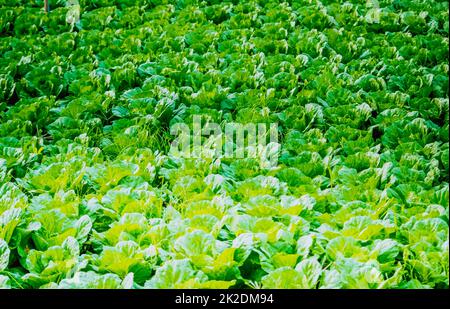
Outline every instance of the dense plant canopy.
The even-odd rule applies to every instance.
[[[315,0],[251,0],[247,1],[193,0],[102,0],[50,1],[50,12],[45,13],[41,0],[0,0],[0,287],[11,288],[444,288],[449,286],[449,196],[448,1],[411,0],[350,1]],[[171,125],[181,122],[190,123],[195,114],[218,123],[277,123],[281,150],[277,167],[262,166],[257,158],[186,158],[169,153]]]

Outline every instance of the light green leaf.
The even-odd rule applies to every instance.
[[[6,269],[8,267],[10,254],[10,250],[7,243],[2,239],[0,239],[0,271],[2,271]]]
[[[315,257],[310,258],[300,261],[294,269],[301,274],[302,280],[303,288],[307,288],[312,289],[316,287],[320,276],[322,272],[322,267]]]

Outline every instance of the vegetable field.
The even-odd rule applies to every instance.
[[[0,0],[0,288],[283,288],[304,289],[327,288],[449,288],[449,12],[448,1],[396,0],[286,0],[222,0],[50,0],[48,13],[42,0]],[[171,151],[171,126],[184,123],[190,127],[195,116],[208,123],[277,124],[278,149],[269,143],[262,151],[277,151],[277,164],[265,165],[260,156],[236,158],[213,156],[190,157]]]

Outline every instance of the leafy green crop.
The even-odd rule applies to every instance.
[[[0,288],[449,288],[449,101],[448,90],[449,6],[448,1],[392,0],[369,1],[291,0],[225,0],[84,0],[74,1],[50,0],[50,12],[45,13],[43,0],[0,0]],[[187,158],[170,152],[171,126],[178,123],[190,125],[195,115],[224,126],[228,123],[277,123],[281,148],[277,166],[265,166],[259,158]]]

